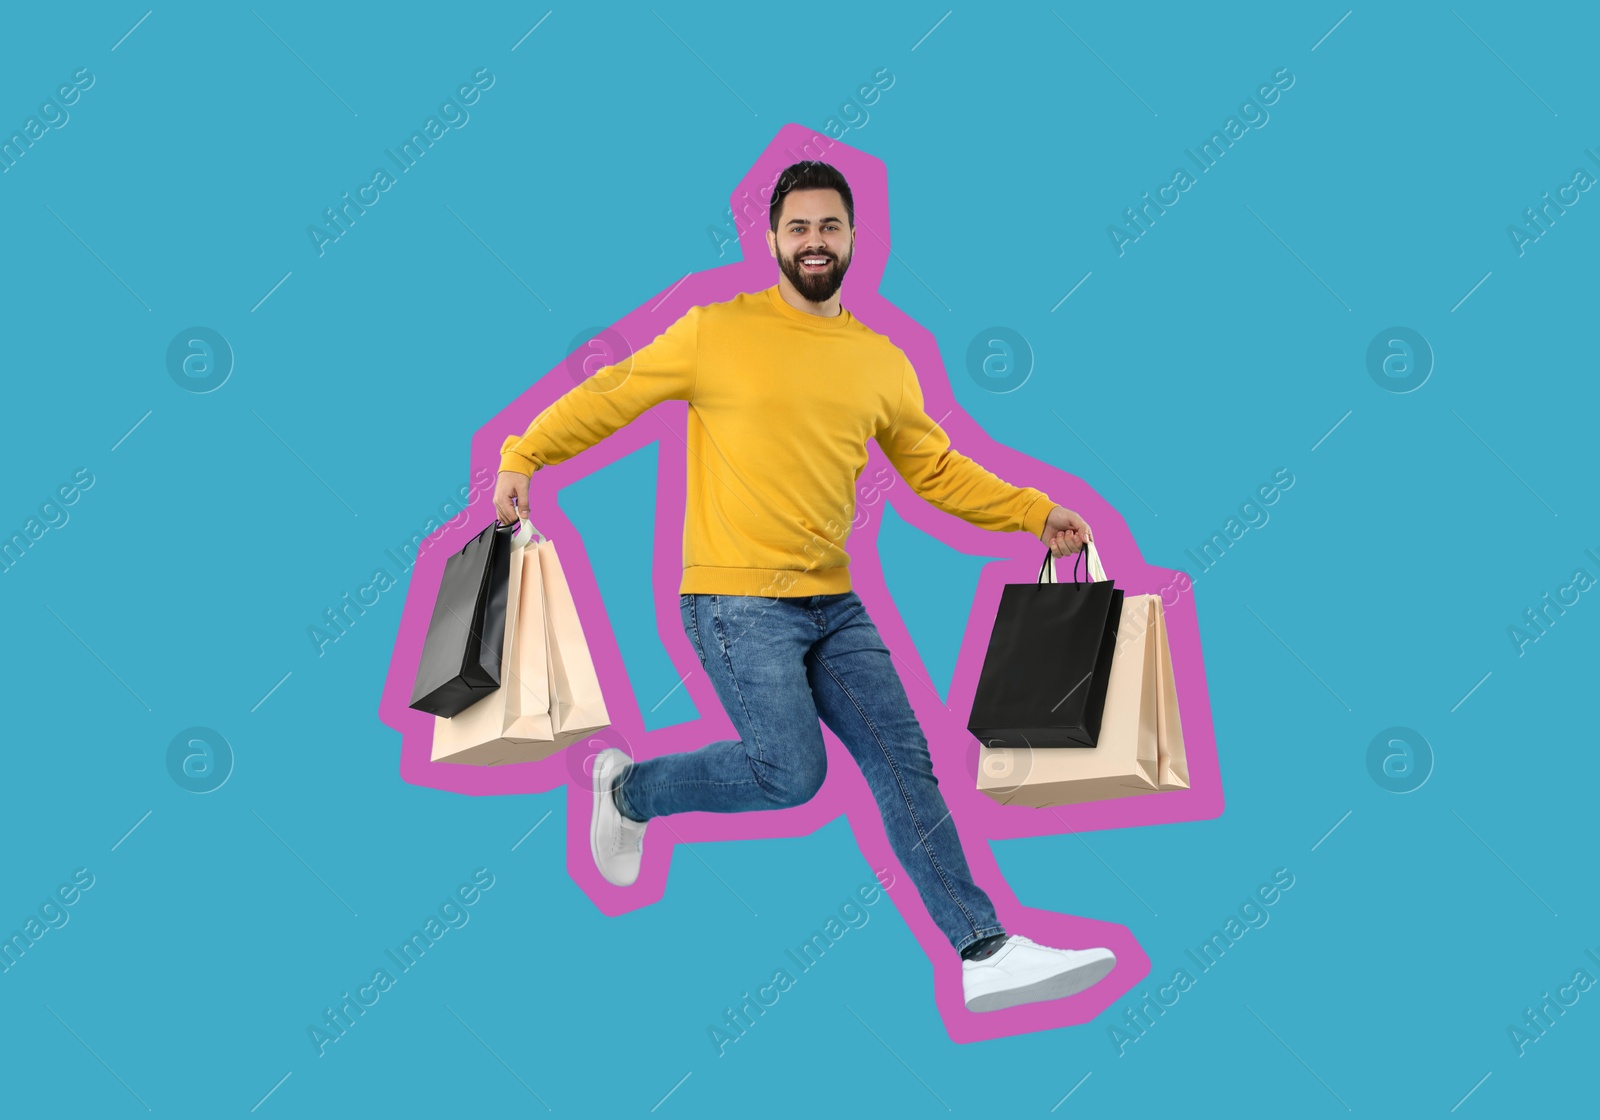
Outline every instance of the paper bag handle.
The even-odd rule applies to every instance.
[[[542,544],[547,539],[532,523],[528,518],[524,517],[519,520],[516,530],[512,534],[512,541],[519,546],[527,546],[535,535]]]
[[[1090,582],[1108,580],[1093,541],[1089,540],[1085,543],[1085,547],[1074,555],[1074,582],[1084,582],[1077,579],[1079,561],[1087,559],[1086,572]],[[1037,583],[1054,583],[1058,582],[1051,552],[1047,549],[1038,578]],[[1045,578],[1048,573],[1049,579]]]

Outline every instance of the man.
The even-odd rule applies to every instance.
[[[799,806],[823,786],[827,761],[819,717],[851,751],[879,805],[892,847],[936,923],[962,957],[965,1005],[980,1012],[1075,994],[1107,975],[1116,962],[1109,949],[1058,950],[1003,931],[988,896],[973,882],[920,729],[887,649],[850,582],[845,543],[854,514],[855,483],[866,463],[865,439],[874,438],[901,475],[931,504],[986,529],[1033,532],[1058,557],[1081,550],[1093,534],[1080,517],[1035,489],[1010,486],[949,447],[948,436],[927,416],[916,374],[902,351],[841,308],[838,292],[856,243],[851,191],[843,176],[827,163],[803,162],[784,169],[772,196],[767,244],[781,271],[776,286],[691,310],[625,362],[603,368],[541,412],[524,435],[505,439],[495,502],[506,525],[525,511],[531,474],[585,450],[664,399],[688,401],[688,488],[680,610],[687,636],[741,738],[637,761],[610,747],[594,759],[592,852],[603,878],[623,887],[637,880],[648,819],[687,811],[736,812]]]

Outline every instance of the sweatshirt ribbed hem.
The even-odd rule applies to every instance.
[[[838,567],[819,570],[769,569],[693,565],[684,568],[679,594],[722,594],[782,598],[843,593],[852,590],[848,567]]]

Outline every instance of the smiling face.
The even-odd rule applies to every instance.
[[[777,260],[783,274],[802,297],[814,303],[827,303],[837,294],[852,257],[855,233],[847,224],[847,212],[839,191],[830,188],[793,191],[784,197],[777,233],[767,232],[769,250]]]

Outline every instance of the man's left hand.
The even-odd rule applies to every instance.
[[[1050,511],[1041,538],[1049,547],[1053,556],[1060,557],[1081,551],[1086,542],[1093,539],[1092,531],[1078,514],[1064,506],[1056,505]]]

